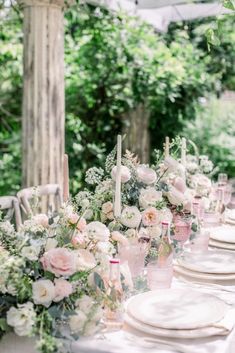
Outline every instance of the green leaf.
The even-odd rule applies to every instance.
[[[208,30],[207,28],[206,35],[207,41],[208,43],[213,45],[216,46],[220,45],[220,40],[218,36],[217,31],[216,31],[211,28],[209,28]]]
[[[104,282],[100,275],[99,274],[95,272],[94,275],[94,280],[95,284],[101,291],[105,291],[105,287]]]
[[[0,330],[5,331],[7,331],[8,325],[7,324],[7,320],[3,318],[1,319],[0,320]]]
[[[234,11],[235,9],[235,1],[233,0],[223,0],[223,6],[226,8]]]
[[[86,277],[88,273],[85,271],[80,271],[78,272],[77,272],[71,276],[69,280],[72,281],[77,281],[83,278],[84,277]]]

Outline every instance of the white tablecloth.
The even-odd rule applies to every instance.
[[[106,334],[102,337],[100,336],[90,339],[84,338],[77,342],[73,343],[73,353],[117,353],[121,352],[128,353],[170,353],[174,352],[191,353],[235,353],[235,327],[233,330],[228,336],[215,336],[207,338],[195,339],[173,339],[159,338],[172,346],[175,342],[177,350],[157,342],[146,342],[144,338],[148,336],[140,332],[129,327],[125,327],[124,330]],[[216,295],[233,306],[235,308],[235,287],[226,286],[227,290],[232,290],[229,292],[213,287],[205,286],[204,291],[199,285],[189,284],[180,280],[181,279],[174,278],[172,287],[177,288],[182,287],[186,288],[188,287]]]
[[[215,336],[207,338],[197,339],[177,339],[159,338],[167,344],[167,341],[170,346],[176,344],[175,348],[169,347],[158,342],[148,342],[144,339],[149,336],[129,327],[125,327],[123,330],[110,333],[100,334],[96,337],[82,338],[78,341],[71,344],[71,352],[74,353],[161,353],[174,353],[178,352],[187,353],[235,353],[235,327],[233,330],[228,336]],[[34,347],[34,339],[21,338],[13,334],[8,334],[0,343],[0,353],[37,353]],[[204,289],[199,286],[200,285],[189,284],[179,279],[174,278],[172,287],[177,288],[182,287],[186,288],[188,287],[200,290],[215,295],[235,306],[235,294],[234,287],[225,286],[230,292],[205,285]],[[177,347],[178,343],[181,347]]]

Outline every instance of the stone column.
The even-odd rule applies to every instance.
[[[24,17],[24,87],[23,96],[22,129],[23,177],[23,186],[27,187],[50,183],[57,183],[63,185],[64,134],[65,115],[64,94],[64,21],[63,12],[64,0],[18,0],[23,5]]]

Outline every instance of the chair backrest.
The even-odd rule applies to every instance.
[[[17,194],[21,206],[23,210],[26,215],[33,215],[34,211],[38,212],[47,213],[50,209],[54,210],[58,210],[62,203],[62,194],[60,186],[57,184],[45,184],[47,185],[42,185],[35,187],[31,187],[20,190]],[[31,201],[36,200],[37,204],[36,207],[32,207]]]
[[[20,211],[19,202],[17,198],[13,196],[2,196],[4,197],[0,197],[0,210],[6,210],[6,218],[11,220],[12,219],[14,218],[16,229],[19,230],[19,228],[22,223],[21,213]]]

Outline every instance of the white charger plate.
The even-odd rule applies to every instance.
[[[150,326],[142,323],[136,320],[126,313],[124,319],[126,324],[131,327],[140,331],[147,334],[156,336],[186,339],[200,338],[213,336],[218,335],[227,335],[227,331],[225,329],[217,327],[212,327],[214,326],[208,327],[200,328],[192,330],[186,329],[188,330],[180,330],[166,329]]]
[[[209,241],[209,245],[214,247],[224,249],[231,250],[235,250],[235,244],[227,243],[210,239]]]
[[[210,238],[214,240],[235,244],[235,227],[230,225],[223,225],[223,226],[212,228],[211,227],[210,234]]]
[[[174,265],[174,271],[185,276],[202,280],[215,281],[231,281],[235,280],[235,274],[214,274],[198,272],[189,270],[185,268],[180,266]]]
[[[235,274],[235,253],[231,251],[227,251],[222,249],[217,249],[202,253],[185,253],[181,258],[177,259],[177,263],[181,266],[189,270],[200,272],[208,274]]]
[[[166,329],[195,329],[208,326],[221,320],[225,316],[228,307],[222,300],[212,295],[189,289],[178,288],[176,289],[162,289],[143,293],[131,298],[127,304],[127,313],[134,319],[146,325]]]

